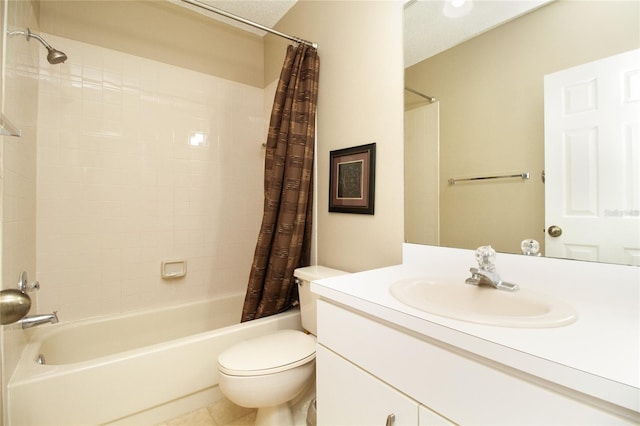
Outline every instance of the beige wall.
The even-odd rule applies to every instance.
[[[38,64],[42,54],[42,46],[36,43],[28,43],[24,37],[16,36],[6,40],[5,61],[2,72],[4,90],[2,102],[3,112],[22,132],[21,138],[4,136],[0,137],[0,147],[2,168],[0,192],[2,196],[1,282],[0,289],[16,288],[19,275],[22,271],[26,271],[31,279],[35,279],[36,271],[35,235],[36,231],[35,217],[36,175],[36,130],[38,95],[37,91],[38,83],[37,79],[25,70]],[[1,373],[3,402],[6,402],[6,385],[14,370],[25,343],[24,333],[18,324],[0,326],[0,341],[2,356],[2,366]],[[8,1],[7,6],[7,30],[23,29],[27,26],[37,28],[36,12],[31,1]],[[3,10],[6,3],[2,0],[0,6]],[[34,297],[34,309],[37,309],[37,301]],[[1,33],[5,33],[4,25]]]
[[[133,1],[129,0],[87,1],[68,1],[42,0],[40,8],[40,23],[41,31],[185,68],[262,88],[264,87],[263,52],[263,40],[258,35],[233,27],[166,1]]]
[[[350,271],[358,271],[400,263],[403,237],[403,127],[402,2],[380,1],[310,1],[302,0],[277,25],[278,30],[318,43],[321,64],[319,88],[317,142],[318,161],[317,222],[317,240],[318,264]],[[328,213],[328,164],[330,150],[377,142],[375,215]],[[268,78],[273,78],[272,66],[266,65]],[[266,58],[271,54],[267,45]]]
[[[440,103],[441,119],[440,123],[441,245],[470,248],[490,243],[499,251],[519,252],[520,241],[526,237],[544,241],[544,187],[540,178],[544,166],[543,75],[635,48],[640,47],[639,16],[640,3],[608,1],[558,1],[411,67],[406,70],[405,78],[408,86],[436,97]],[[531,181],[496,181],[453,186],[446,184],[449,178],[522,171],[531,172]]]

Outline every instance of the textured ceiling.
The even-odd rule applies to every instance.
[[[480,34],[503,23],[522,15],[549,2],[551,0],[477,0],[469,2],[471,7],[464,16],[456,16],[456,10],[446,6],[447,2],[439,0],[409,1],[405,6],[404,37],[404,46],[405,68],[412,65]]]
[[[273,28],[276,24],[289,10],[296,2],[296,0],[197,0],[199,1],[238,16],[260,24],[264,26]],[[205,10],[196,6],[185,3],[180,0],[168,0],[173,3],[181,5],[204,15],[242,29],[248,31],[261,35],[265,35],[265,32],[245,24]]]
[[[389,0],[405,2],[404,45],[405,68],[467,40],[481,33],[554,0],[476,0],[467,3],[466,9],[470,3],[471,7],[464,16],[457,16],[462,12],[449,8],[445,0]],[[266,26],[273,27],[288,10],[295,4],[296,0],[201,0],[202,2]],[[227,23],[264,36],[264,32],[177,0],[171,1]],[[303,38],[304,34],[291,34]],[[335,0],[318,0],[322,1],[337,1]]]

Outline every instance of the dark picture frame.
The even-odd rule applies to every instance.
[[[330,151],[329,198],[329,212],[365,214],[374,215],[375,181],[375,169],[376,143]]]

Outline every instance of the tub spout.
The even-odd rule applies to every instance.
[[[37,326],[42,324],[49,323],[53,324],[58,323],[57,311],[55,311],[51,314],[47,314],[28,316],[25,317],[21,320],[22,328],[25,329]]]

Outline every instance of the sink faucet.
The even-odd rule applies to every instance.
[[[22,328],[25,329],[37,326],[42,324],[49,323],[53,324],[58,323],[57,311],[50,314],[46,314],[29,316],[24,317],[21,321]]]
[[[470,270],[472,276],[466,279],[464,283],[475,285],[489,285],[499,290],[512,291],[517,291],[520,287],[516,284],[507,282],[502,280],[498,273],[495,270],[494,260],[495,258],[495,250],[490,246],[481,246],[476,251],[476,259],[478,263],[478,268],[472,267]]]

